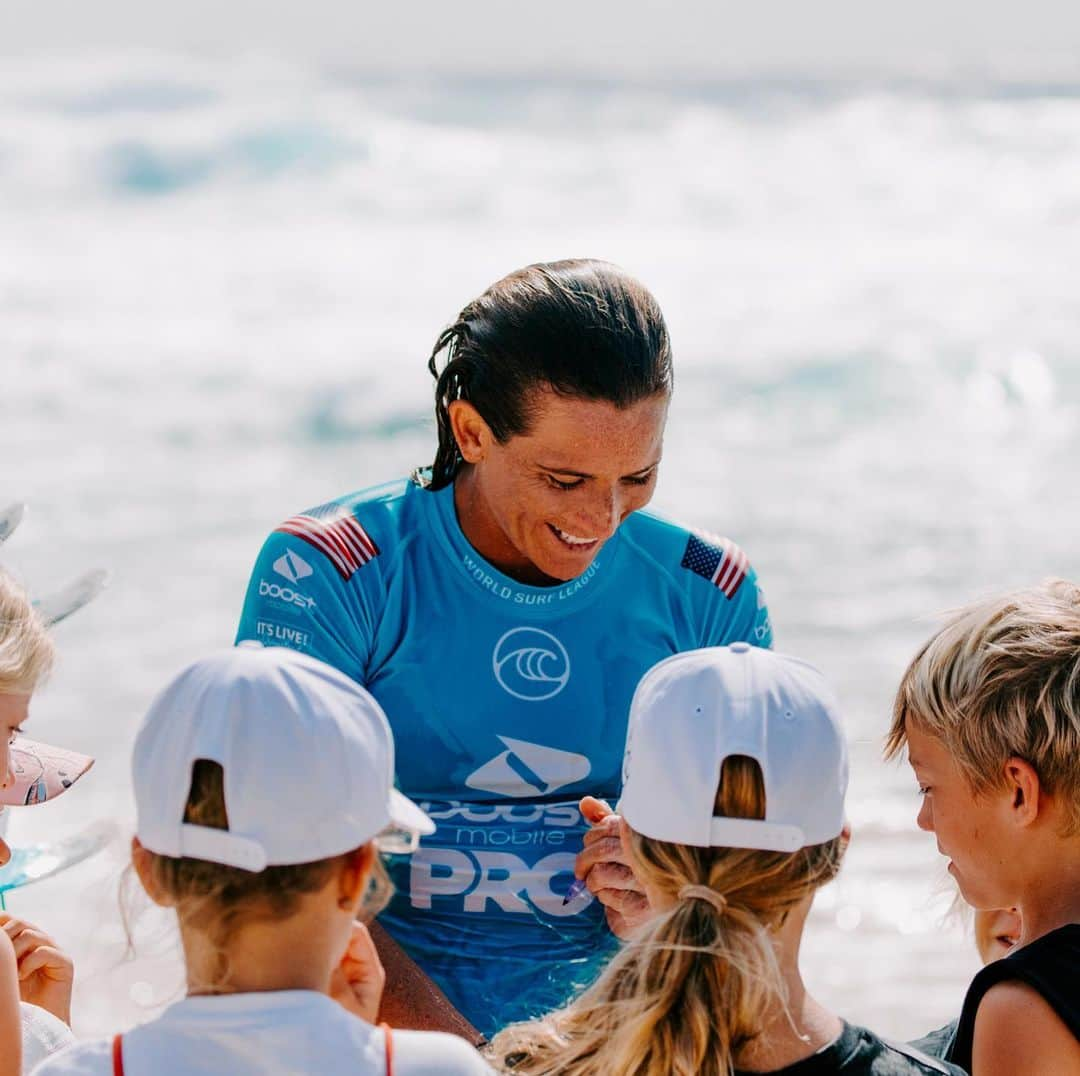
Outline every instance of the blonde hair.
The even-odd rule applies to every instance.
[[[269,866],[259,873],[188,857],[178,858],[148,852],[154,885],[175,908],[180,926],[201,933],[216,952],[216,962],[208,982],[195,984],[198,989],[209,992],[227,985],[231,971],[226,950],[229,937],[240,927],[251,922],[284,919],[294,914],[303,896],[321,890],[345,862],[344,855],[302,864]],[[224,772],[219,763],[203,759],[195,761],[184,822],[225,830],[229,829],[224,794]],[[375,916],[387,903],[393,888],[380,860],[376,857],[363,907],[365,915]],[[128,926],[128,910],[125,903],[121,908]]]
[[[27,594],[10,574],[0,568],[0,694],[31,693],[49,673],[54,659],[54,646],[45,624],[34,608]]]
[[[898,689],[885,748],[885,758],[893,758],[906,744],[909,721],[942,742],[977,794],[1003,785],[1005,764],[1010,757],[1021,757],[1035,768],[1045,792],[1061,796],[1066,812],[1066,836],[1080,831],[1080,615],[1080,587],[1063,580],[1048,580],[1040,585],[987,599],[955,611],[908,665]]]
[[[836,875],[844,847],[841,838],[790,853],[682,845],[654,840],[630,831],[635,876],[651,890],[673,902],[625,946],[591,987],[566,1007],[536,1022],[510,1026],[495,1037],[489,1050],[496,1065],[516,1074],[671,1076],[725,1076],[732,1071],[741,1050],[759,1034],[771,1002],[786,1004],[772,934],[803,899]],[[758,763],[741,755],[724,760],[714,813],[731,817],[764,818],[764,787]]]

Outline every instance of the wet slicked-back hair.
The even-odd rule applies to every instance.
[[[670,393],[672,386],[671,349],[667,329],[657,301],[640,282],[613,264],[597,260],[577,259],[527,266],[499,280],[463,309],[455,322],[439,335],[428,364],[436,383],[437,450],[429,487],[434,490],[452,483],[462,460],[449,422],[449,403],[465,399],[475,407],[500,443],[528,431],[535,388],[548,389],[566,396],[608,401],[622,408],[660,393]]]

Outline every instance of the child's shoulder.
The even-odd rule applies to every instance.
[[[989,1073],[1040,1072],[1080,1072],[1080,1028],[1075,1000],[1063,1009],[1060,998],[1053,1001],[1040,989],[1026,981],[1006,980],[995,984],[984,995],[976,1013],[970,1068]]]
[[[447,1033],[398,1030],[392,1033],[395,1076],[416,1076],[436,1071],[445,1076],[489,1076],[493,1071],[483,1060],[477,1051],[461,1038]]]
[[[1059,1038],[1064,1047],[1075,1050],[1080,1059],[1080,990],[1075,971],[1080,961],[1080,925],[1072,924],[1053,931],[985,966],[975,977],[966,995],[950,1059],[965,1068],[971,1069],[977,1026],[981,1044],[985,1046],[997,1032],[1013,1034],[1012,1044],[1017,1048],[1028,1049],[1018,1037],[1022,1028],[1024,1039]]]

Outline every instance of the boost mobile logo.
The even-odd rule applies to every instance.
[[[261,578],[259,585],[259,596],[266,597],[303,609],[309,609],[314,608],[316,604],[315,599],[304,595],[288,587],[284,587]]]
[[[565,647],[554,635],[536,628],[520,627],[506,632],[498,641],[494,649],[492,661],[495,678],[503,689],[516,698],[526,701],[541,701],[554,697],[565,687],[570,677],[570,660]]]

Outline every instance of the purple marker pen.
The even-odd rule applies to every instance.
[[[585,879],[575,879],[567,890],[562,903],[564,907],[588,889],[587,888]]]

